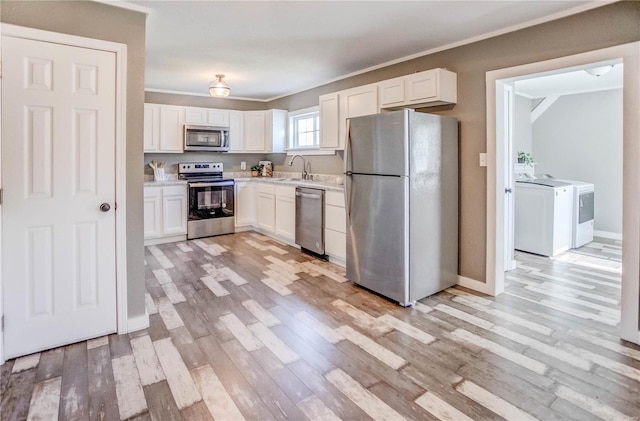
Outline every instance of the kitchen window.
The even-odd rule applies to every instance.
[[[295,111],[289,113],[289,150],[296,149],[319,149],[319,112],[317,107],[313,107],[307,109]]]

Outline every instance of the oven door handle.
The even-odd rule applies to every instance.
[[[188,183],[189,188],[213,187],[215,187],[233,186],[235,181],[221,181],[219,182],[204,182],[192,183]]]

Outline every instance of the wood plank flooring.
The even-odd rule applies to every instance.
[[[303,255],[300,251],[253,232],[148,247],[145,254],[147,295],[145,299],[151,327],[128,335],[112,335],[8,361],[0,367],[0,420],[115,420],[124,419],[147,420],[337,420],[454,420],[620,420],[640,418],[640,348],[616,338],[620,296],[620,242],[598,239],[584,248],[550,259],[517,252],[518,268],[508,274],[505,294],[495,298],[483,296],[455,287],[425,299],[412,308],[402,308],[345,280],[343,268]]]

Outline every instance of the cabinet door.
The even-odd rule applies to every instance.
[[[330,94],[319,96],[319,121],[320,125],[319,138],[320,148],[338,148],[340,144],[339,139],[339,102],[337,93]]]
[[[278,186],[276,190],[275,226],[276,235],[284,239],[295,241],[295,187],[291,186]]]
[[[380,107],[391,106],[395,104],[399,104],[405,101],[405,80],[404,76],[399,78],[396,78],[379,82],[378,87],[379,101]]]
[[[236,223],[236,227],[254,225],[256,218],[256,201],[254,185],[249,182],[239,182],[235,184],[236,190],[236,194],[235,203],[236,207],[235,211]]]
[[[325,251],[328,255],[342,259],[346,259],[346,234],[342,233],[329,229],[325,229]]]
[[[268,152],[279,153],[285,152],[287,138],[288,110],[272,109],[265,112],[266,135],[265,140],[265,147]]]
[[[407,101],[418,101],[431,99],[436,97],[438,93],[438,72],[434,70],[421,72],[406,76],[407,94]]]
[[[265,145],[265,111],[246,111],[243,116],[243,134],[244,150],[248,152],[263,152],[266,150]]]
[[[207,124],[212,126],[225,127],[229,127],[230,121],[230,110],[214,109],[208,109]]]
[[[161,187],[144,187],[144,239],[161,237],[162,233],[162,229],[161,220],[162,216],[161,211]]]
[[[160,152],[183,152],[184,108],[171,106],[160,106]]]
[[[204,108],[191,107],[187,107],[185,110],[185,124],[192,124],[207,125],[207,113],[208,109]]]
[[[160,106],[153,104],[144,104],[144,131],[143,135],[144,141],[144,152],[157,152],[159,148],[160,115],[159,114]]]
[[[243,152],[243,111],[238,111],[233,110],[229,112],[229,124],[230,152]]]
[[[339,92],[340,103],[339,106],[340,124],[339,129],[340,133],[339,137],[340,147],[343,150],[346,136],[346,119],[349,118],[375,114],[379,112],[378,104],[377,87],[376,83]]]
[[[172,235],[187,234],[187,195],[185,186],[168,186],[163,188],[162,200],[163,218],[163,235],[167,236]]]
[[[258,226],[266,232],[275,233],[275,195],[261,192],[258,195]]]

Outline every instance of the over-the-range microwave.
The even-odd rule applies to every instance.
[[[227,152],[229,149],[229,128],[223,127],[192,125],[184,125],[184,151],[200,151],[223,152]]]

